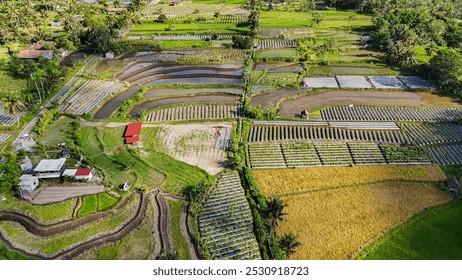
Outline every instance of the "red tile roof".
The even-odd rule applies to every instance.
[[[90,175],[90,174],[92,170],[91,168],[78,168],[74,176],[86,176]]]
[[[142,122],[135,122],[137,123],[132,123],[128,124],[125,132],[124,137],[129,137],[133,136],[140,135],[141,130]]]
[[[134,143],[139,141],[139,136],[135,136],[131,137],[127,137],[125,140],[126,140],[126,144]]]

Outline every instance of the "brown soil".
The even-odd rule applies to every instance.
[[[423,105],[434,106],[462,106],[462,103],[451,97],[446,96],[430,92],[418,92],[419,96],[421,97],[421,101]]]
[[[420,96],[416,93],[412,92],[390,91],[329,91],[305,96],[293,100],[289,100],[282,102],[279,108],[281,117],[292,118],[304,110],[308,110],[308,111],[331,105],[347,105],[351,104],[358,105],[385,106],[419,106],[423,105]]]
[[[101,119],[108,118],[122,103],[122,102],[131,97],[135,95],[141,88],[141,86],[132,86],[134,87],[130,87],[126,90],[120,94],[119,94],[102,106],[94,116],[94,119]]]
[[[66,200],[70,198],[101,193],[104,192],[104,185],[100,184],[90,183],[80,184],[77,186],[46,186],[39,188],[31,194],[32,198],[31,203],[41,205],[47,204],[54,203]]]
[[[145,94],[145,99],[150,99],[161,96],[172,96],[197,94],[216,93],[242,94],[244,89],[236,87],[232,88],[225,87],[227,88],[181,88],[175,89],[171,88],[161,89],[154,89],[148,90]]]
[[[291,89],[285,88],[287,89],[282,89],[273,91],[269,93],[266,93],[258,95],[251,97],[251,105],[255,107],[259,105],[265,108],[272,108],[276,105],[278,101],[285,97],[296,95],[300,93],[308,91],[309,90],[305,88],[297,89]]]

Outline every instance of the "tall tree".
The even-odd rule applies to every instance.
[[[300,241],[299,243],[296,236],[292,233],[287,233],[289,234],[284,233],[279,239],[279,244],[281,248],[285,253],[287,258],[294,253],[295,253],[295,248],[301,245]]]
[[[22,100],[22,96],[10,93],[1,100],[5,102],[5,109],[4,107],[5,112],[15,117],[17,122],[17,126],[19,127],[19,117],[18,113],[26,108],[26,107]]]
[[[265,217],[270,223],[273,230],[278,224],[278,222],[283,220],[285,214],[287,213],[284,213],[284,209],[286,205],[280,198],[272,198],[266,203],[266,207],[263,212]]]

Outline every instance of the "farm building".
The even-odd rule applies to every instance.
[[[27,156],[25,159],[21,161],[20,166],[22,172],[25,173],[29,173],[33,168],[33,166],[30,159]]]
[[[74,178],[78,180],[91,180],[93,177],[93,170],[90,168],[80,168],[78,169],[67,169],[64,171],[63,176],[73,177]]]
[[[26,174],[24,174],[19,177],[20,181],[18,185],[19,185],[20,193],[23,196],[28,194],[35,190],[39,184],[39,182],[38,177]]]
[[[66,168],[66,158],[61,158],[59,159],[45,160],[41,160],[40,162],[34,170],[34,174],[40,179],[53,178],[60,178]]]
[[[139,136],[141,132],[142,122],[135,122],[137,123],[132,123],[128,124],[126,130],[124,134],[126,144],[130,144],[135,143],[139,141]]]

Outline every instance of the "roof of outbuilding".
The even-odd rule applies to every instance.
[[[62,167],[65,164],[66,160],[65,158],[59,158],[61,159],[42,160],[40,162],[34,170],[36,172],[46,172],[59,171]]]
[[[125,137],[129,137],[137,135],[139,135],[141,131],[142,122],[134,122],[136,123],[132,123],[128,124],[124,135]]]

